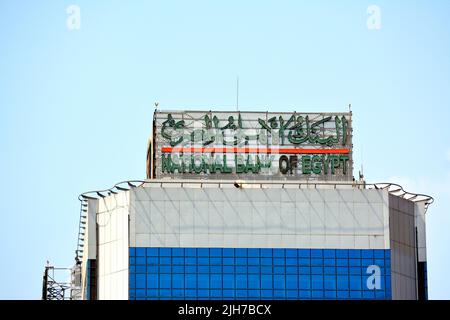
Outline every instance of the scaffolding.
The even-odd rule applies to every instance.
[[[42,300],[81,300],[81,265],[77,264],[71,268],[56,268],[48,263],[45,267],[43,278],[42,296]]]

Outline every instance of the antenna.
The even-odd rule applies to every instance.
[[[239,111],[239,76],[237,76],[236,81],[237,79],[236,88],[236,110]]]
[[[359,178],[360,180],[364,180],[364,170],[363,161],[364,163],[363,145],[361,145],[361,170],[359,174]]]

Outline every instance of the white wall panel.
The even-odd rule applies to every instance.
[[[380,249],[389,248],[389,221],[385,215],[389,212],[387,198],[382,190],[336,189],[264,188],[249,188],[239,189],[234,187],[220,188],[203,188],[185,186],[176,188],[170,188],[150,183],[151,187],[131,189],[136,195],[133,199],[131,214],[135,225],[136,241],[130,236],[131,246],[157,246],[206,247],[210,246],[241,247],[332,248],[375,248]]]
[[[416,287],[417,279],[417,259],[416,252],[415,229],[414,218],[416,214],[414,204],[410,201],[389,195],[389,206],[390,212],[389,216],[390,222],[391,262],[393,293],[392,297],[396,300],[403,300],[416,299],[417,293]]]
[[[426,252],[426,236],[425,213],[425,207],[424,203],[417,203],[415,206],[415,210],[416,214],[415,219],[415,224],[417,228],[417,236],[418,256],[418,261],[422,262],[427,261]]]
[[[124,300],[128,299],[128,245],[129,240],[128,233],[128,218],[130,212],[136,211],[141,213],[143,210],[137,207],[130,211],[130,192],[123,192],[118,194],[109,196],[98,200],[99,205],[97,217],[99,241],[98,250],[98,299],[120,300]],[[141,244],[149,243],[148,237],[149,231],[136,236]],[[136,217],[141,225],[143,219]]]
[[[296,234],[307,235],[309,236],[311,232],[311,208],[309,204],[310,203],[302,202],[296,202],[295,206],[296,208],[296,219],[295,224],[296,228],[295,232]]]

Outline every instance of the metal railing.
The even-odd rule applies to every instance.
[[[43,279],[42,296],[42,300],[71,300],[72,296],[72,292],[73,286],[72,281],[64,280],[57,280],[62,276],[66,277],[72,272],[72,268],[56,268],[47,264],[44,272]]]
[[[147,180],[135,180],[123,181],[116,184],[112,188],[96,191],[89,191],[81,194],[78,198],[81,203],[79,231],[76,254],[76,258],[77,263],[81,263],[83,256],[86,227],[88,200],[93,200],[103,198],[124,191],[129,191],[131,188],[140,187],[151,184],[159,184],[161,188],[166,184],[177,184],[181,187],[188,186],[197,185],[201,188],[205,185],[216,185],[220,188],[226,185],[233,185],[237,188],[242,188],[253,187],[263,188],[276,185],[282,188],[296,186],[301,189],[304,188],[325,188],[338,189],[338,187],[350,187],[354,189],[366,189],[387,190],[389,194],[414,202],[425,202],[425,214],[429,206],[434,203],[434,198],[429,195],[412,193],[404,190],[402,186],[394,183],[371,183],[369,184],[364,181],[311,181],[307,180],[301,181],[268,181],[264,180],[260,181],[256,180],[224,180],[172,179],[149,179]]]

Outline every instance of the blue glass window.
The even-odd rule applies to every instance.
[[[210,287],[216,289],[221,289],[223,287],[222,280],[222,275],[220,274],[212,274],[211,277]]]
[[[285,249],[274,249],[273,251],[273,255],[274,257],[283,258],[285,257]]]
[[[285,275],[274,275],[274,288],[277,289],[285,289]]]
[[[261,290],[261,297],[264,298],[268,299],[272,298],[273,299],[274,297],[273,290]]]
[[[373,264],[373,259],[362,259],[362,266],[368,266]]]
[[[209,275],[207,274],[198,274],[198,279],[197,277],[198,284],[198,288],[201,289],[205,289],[209,288]]]
[[[338,275],[337,278],[337,286],[338,290],[349,290],[349,278],[348,276]]]
[[[223,285],[224,289],[233,289],[235,288],[234,283],[235,283],[235,279],[234,275],[230,274],[225,274],[223,277]]]
[[[129,299],[207,299],[224,300],[233,299],[364,299],[391,299],[390,250],[305,249],[233,248],[129,248]],[[368,266],[374,264],[381,267],[382,286],[380,290],[369,290],[365,284],[369,276],[366,272]]]
[[[248,290],[248,295],[250,299],[259,299],[260,297],[260,290]]]
[[[169,274],[161,274],[159,280],[160,278],[160,288],[169,289],[171,288],[171,275]]]
[[[257,274],[261,273],[261,270],[259,265],[257,266],[249,266],[248,269],[248,273],[251,274]]]
[[[299,249],[298,252],[298,257],[301,258],[308,258],[308,260],[311,256],[311,250],[309,249]]]
[[[334,267],[324,267],[324,274],[327,275],[335,275],[336,273],[336,268]]]
[[[169,257],[160,257],[159,261],[160,265],[171,265],[172,261],[173,260]]]
[[[184,288],[184,275],[180,274],[173,274],[172,277],[172,288],[178,289],[180,288]]]
[[[145,257],[146,255],[146,248],[136,248],[135,252],[136,254],[136,256],[141,257]]]
[[[234,249],[230,248],[224,248],[223,251],[223,257],[234,257]]]
[[[362,290],[362,285],[361,276],[350,276],[350,290]]]
[[[185,295],[189,300],[189,298],[193,299],[191,298],[196,298],[197,296],[197,290],[196,290],[189,289],[185,290]]]
[[[248,287],[247,282],[247,275],[243,275],[239,274],[237,275],[236,276],[236,288],[239,289],[246,289]]]
[[[159,255],[162,257],[170,257],[171,255],[171,248],[159,248]]]
[[[144,274],[136,274],[136,288],[137,288],[141,289],[146,288],[146,275]]]
[[[289,289],[298,289],[298,275],[287,275],[286,278],[286,288]]]
[[[362,250],[361,255],[362,253],[362,258],[365,259],[373,259],[374,257],[374,250]]]
[[[199,248],[198,247],[197,252],[198,257],[209,257],[209,248]]]
[[[352,267],[356,267],[361,266],[361,260],[359,259],[350,259],[349,262],[349,266]]]
[[[361,259],[361,250],[349,250],[349,255],[347,256],[351,259]]]
[[[195,274],[186,274],[185,277],[185,288],[189,289],[193,289],[197,288],[197,275]]]
[[[146,273],[147,268],[146,267],[145,265],[137,265],[133,268],[135,268],[135,272],[138,273]]]
[[[311,268],[309,267],[299,267],[298,269],[299,274],[306,275],[310,275],[311,273]]]
[[[177,257],[183,257],[184,255],[184,248],[173,248],[172,251],[172,256]]]
[[[313,289],[312,294],[312,298],[315,299],[323,299],[325,298],[324,293],[324,291],[314,291]]]
[[[147,277],[147,288],[159,288],[158,281],[159,278],[157,274],[148,274]]]
[[[274,258],[273,261],[274,265],[278,266],[283,265],[285,265],[285,259],[283,258]]]
[[[336,261],[336,265],[339,267],[344,267],[349,266],[349,260],[347,259],[337,259]]]
[[[323,281],[324,279],[322,275],[313,275],[312,278],[312,289],[315,290],[320,290],[324,289],[324,283]]]
[[[374,258],[377,259],[384,259],[385,255],[385,250],[373,250]]]
[[[287,258],[297,258],[297,251],[299,250],[295,249],[286,249],[285,253]]]
[[[146,269],[146,272],[149,273],[158,273],[159,267],[156,265],[148,265]],[[137,265],[136,268],[138,267]]]
[[[170,273],[171,271],[171,266],[169,265],[160,265],[159,268],[159,272],[162,273]]]
[[[272,266],[262,266],[261,269],[261,274],[272,274],[274,273],[273,268]]]
[[[285,290],[274,290],[274,298],[277,299],[284,299],[286,298],[286,294]]]
[[[323,257],[327,259],[335,259],[336,255],[336,250],[332,249],[327,249],[323,250]]]
[[[273,287],[273,276],[271,275],[262,275],[261,278],[262,279],[261,284],[262,289],[272,289]]]
[[[129,285],[131,288],[135,288],[136,286],[136,279],[134,274],[129,274]]]
[[[180,299],[184,297],[184,290],[178,289],[173,289],[172,292],[173,297],[176,299]]]
[[[335,290],[337,289],[336,282],[336,276],[324,276],[324,289],[327,290]]]
[[[185,256],[188,257],[196,257],[197,255],[197,250],[194,248],[185,248]]]
[[[223,266],[223,272],[224,274],[229,273],[234,273],[235,271],[235,270],[234,266],[230,265],[232,266]]]
[[[299,266],[310,266],[311,264],[311,260],[309,259],[303,258],[299,258],[298,261]]]
[[[336,264],[336,260],[334,259],[324,259],[323,264],[325,266],[335,266]]]
[[[341,249],[343,250],[336,250],[336,258],[340,259],[345,258],[349,258],[349,250]]]
[[[311,266],[323,266],[324,264],[324,263],[323,259],[312,258],[311,261]]]
[[[213,257],[222,257],[222,249],[220,248],[211,248],[210,251],[210,256]]]
[[[261,280],[259,275],[249,275],[248,278],[248,287],[251,289],[260,289]]]
[[[260,249],[248,249],[248,257],[257,258],[261,257],[260,256]]]
[[[159,261],[158,257],[148,257],[147,260],[147,265],[158,265]]]
[[[307,290],[311,289],[311,276],[309,275],[299,275],[299,289]]]
[[[272,249],[268,249],[265,248],[260,250],[261,252],[261,257],[271,257],[273,256],[272,251]]]
[[[311,299],[311,291],[309,290],[300,290],[298,294],[299,298],[302,299]]]

